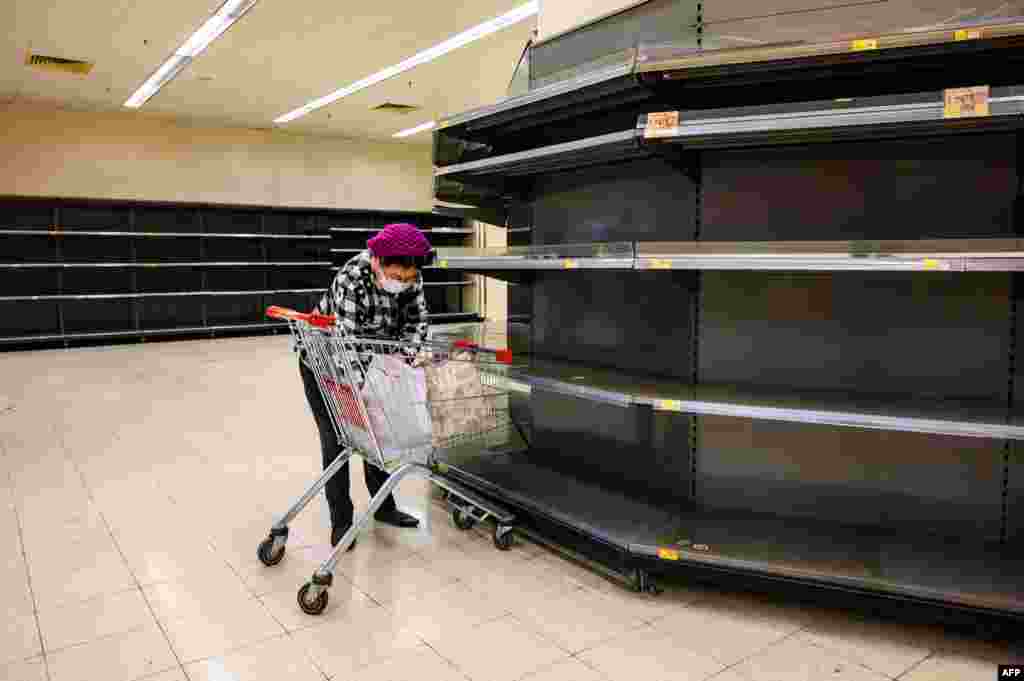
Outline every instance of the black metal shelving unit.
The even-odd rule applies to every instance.
[[[1024,412],[1016,364],[1024,208],[1024,122],[1019,75],[994,66],[1024,61],[1024,22],[1014,19],[920,31],[887,30],[843,39],[703,51],[700,22],[695,43],[634,47],[632,68],[605,105],[598,93],[578,110],[576,130],[554,119],[571,117],[569,98],[609,80],[583,78],[450,121],[435,137],[437,194],[508,208],[506,226],[531,238],[506,249],[445,249],[440,256],[448,269],[500,277],[527,291],[527,314],[503,331],[528,359],[493,379],[508,388],[528,442],[476,456],[464,453],[447,462],[451,476],[515,510],[525,531],[643,589],[664,572],[873,603],[910,604],[953,619],[1024,620],[1024,553],[1021,549],[1024,473],[1019,456]],[[988,112],[964,116],[945,107],[945,89],[988,85]],[[512,122],[525,133],[504,142],[487,136]],[[588,122],[609,113],[618,128],[594,133]]]
[[[462,221],[429,213],[310,210],[9,197],[0,200],[0,310],[4,319],[0,337],[0,349],[20,349],[171,338],[280,332],[284,326],[265,318],[263,312],[270,303],[304,309],[314,305],[328,285],[340,254],[332,251],[336,243],[358,243],[332,230],[362,229],[361,244],[385,223],[399,220],[437,226],[432,237],[446,244],[471,243],[471,230]],[[434,322],[478,318],[466,310],[466,298],[461,291],[474,285],[470,280],[428,276],[428,296]]]

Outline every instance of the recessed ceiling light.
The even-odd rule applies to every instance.
[[[139,108],[182,71],[215,40],[236,22],[256,4],[258,0],[226,0],[201,27],[186,40],[132,95],[125,103],[124,107]]]
[[[466,30],[397,64],[395,64],[280,116],[273,121],[279,124],[292,121],[347,96],[398,75],[415,67],[432,61],[448,53],[508,27],[537,14],[539,10],[539,0],[533,0],[511,11]]]
[[[413,127],[403,130],[393,134],[393,137],[398,138],[402,138],[433,129],[436,125],[436,121],[429,121]]]

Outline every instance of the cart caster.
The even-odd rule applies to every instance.
[[[452,512],[452,518],[455,525],[458,529],[465,531],[472,529],[476,523],[476,519],[471,514],[471,513],[461,508],[455,508]]]
[[[300,607],[305,614],[312,615],[319,615],[323,613],[328,603],[329,598],[327,588],[307,582],[298,592],[297,597]],[[311,592],[317,594],[311,598]]]
[[[515,542],[515,536],[512,528],[499,525],[495,529],[493,539],[495,547],[503,551],[509,551]]]
[[[646,586],[644,592],[650,595],[655,596],[659,595],[663,593],[663,589],[662,589],[654,583],[649,581]]]
[[[658,595],[662,593],[662,589],[657,586],[648,573],[642,570],[635,570],[633,578],[633,587],[636,592],[652,595]]]
[[[274,537],[268,537],[262,541],[259,545],[257,554],[260,561],[266,566],[270,567],[278,564],[283,560],[286,550],[286,545],[281,545],[279,550],[275,554],[274,549]]]

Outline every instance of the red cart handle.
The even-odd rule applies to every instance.
[[[496,357],[497,362],[505,364],[512,364],[512,354],[511,350],[505,349],[493,351]],[[480,346],[477,344],[467,340],[461,339],[455,341],[453,345],[458,348],[473,350],[479,350]]]
[[[302,321],[318,328],[325,329],[332,327],[335,323],[336,319],[334,315],[327,315],[317,312],[305,313],[301,313],[292,309],[276,306],[269,306],[266,311],[266,315],[271,318],[295,321]]]

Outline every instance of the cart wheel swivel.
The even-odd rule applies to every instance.
[[[286,546],[282,545],[280,549],[276,554],[272,553],[274,541],[273,537],[268,537],[261,542],[258,548],[258,559],[267,567],[278,565],[283,559],[286,551]]]
[[[457,528],[464,531],[469,530],[475,526],[476,521],[470,513],[460,507],[452,510],[452,518],[454,523]]]
[[[652,595],[658,595],[662,593],[662,589],[658,587],[647,572],[643,570],[637,569],[633,572],[632,585],[636,592]]]
[[[309,615],[319,615],[323,613],[328,603],[328,592],[325,588],[312,601],[308,597],[308,593],[314,584],[308,582],[298,591],[297,598],[298,602],[303,612]]]
[[[502,551],[506,551],[511,549],[515,542],[515,537],[512,528],[500,526],[495,527],[493,538],[495,547]]]

